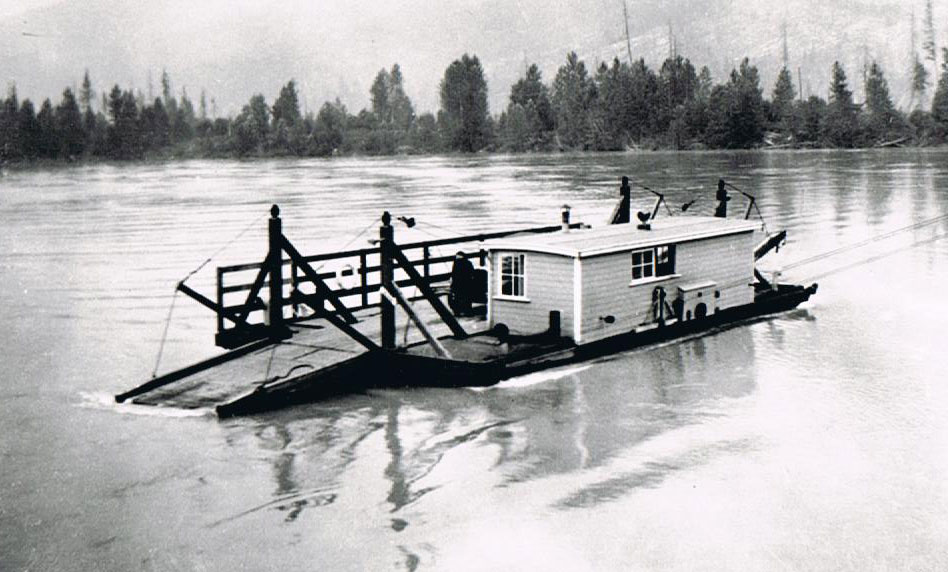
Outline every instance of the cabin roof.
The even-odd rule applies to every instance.
[[[609,225],[586,229],[580,229],[554,233],[521,235],[486,241],[482,246],[488,250],[505,250],[538,252],[580,258],[667,244],[673,244],[715,237],[751,232],[759,228],[759,222],[744,220],[733,220],[703,216],[658,217],[651,224],[651,230],[639,230],[636,223]]]

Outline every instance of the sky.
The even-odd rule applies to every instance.
[[[83,0],[0,0],[0,74],[7,85],[15,83],[20,97],[58,99],[64,87],[77,87],[86,68],[100,93],[115,84],[155,96],[162,70],[167,70],[177,93],[184,89],[195,101],[203,89],[219,115],[236,114],[254,93],[263,93],[271,103],[282,85],[295,78],[306,110],[315,112],[322,103],[338,97],[353,113],[369,104],[368,90],[377,71],[398,62],[404,75],[406,90],[419,112],[438,110],[438,85],[445,68],[464,53],[478,54],[487,76],[492,114],[504,108],[510,88],[530,63],[538,63],[549,83],[569,50],[575,50],[589,67],[616,57],[627,60],[622,0],[200,0]],[[919,22],[924,13],[924,0],[625,0],[633,58],[643,57],[656,70],[667,55],[672,37],[680,53],[699,66],[707,65],[718,82],[746,55],[760,69],[764,91],[769,94],[783,58],[781,26],[788,27],[789,64],[805,94],[826,95],[830,67],[836,58],[846,66],[859,99],[862,66],[867,57],[880,61],[898,103],[906,104],[908,69],[911,56],[910,17],[913,9]],[[948,30],[948,0],[935,0],[935,21],[940,45]]]

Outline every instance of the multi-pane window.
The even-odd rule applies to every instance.
[[[654,249],[649,249],[632,252],[632,280],[640,280],[654,276]]]
[[[517,297],[525,297],[525,272],[524,268],[525,256],[522,254],[515,254],[511,255],[502,255],[501,260],[500,283],[500,294],[504,296]]]
[[[675,262],[674,257],[674,246],[668,245],[633,251],[632,254],[632,282],[650,279],[650,278],[670,275],[674,273],[674,266]]]

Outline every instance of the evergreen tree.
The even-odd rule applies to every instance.
[[[566,64],[560,67],[553,82],[552,101],[557,126],[556,131],[561,145],[568,148],[588,149],[594,138],[593,112],[596,98],[596,89],[593,81],[588,77],[584,62],[580,60],[575,52],[568,53]]]
[[[892,101],[888,85],[881,68],[874,60],[868,68],[865,90],[866,94],[866,117],[864,127],[864,133],[870,142],[887,137],[895,130],[901,126],[900,116]]]
[[[869,67],[866,83],[866,104],[867,110],[870,114],[882,116],[888,116],[896,112],[890,94],[887,81],[881,68],[874,60]]]
[[[73,158],[81,155],[85,147],[86,134],[83,128],[83,120],[78,103],[71,89],[66,88],[63,93],[61,102],[55,110],[55,117],[60,146],[61,156],[68,158]]]
[[[552,131],[555,127],[554,116],[548,88],[542,81],[542,75],[537,65],[532,63],[527,70],[526,74],[512,86],[510,96],[510,103],[519,105],[525,108],[532,108],[536,115],[535,119],[537,123],[532,126],[537,132]]]
[[[823,126],[823,137],[829,144],[839,147],[852,147],[856,140],[856,107],[853,102],[852,93],[848,86],[846,75],[842,65],[837,61],[833,64],[831,85],[826,117]]]
[[[922,47],[926,59],[933,62],[937,76],[937,57],[932,0],[926,0],[926,7],[923,33],[924,37]],[[937,83],[937,77],[936,78],[935,83]]]
[[[491,127],[488,112],[487,85],[480,62],[477,57],[464,54],[461,59],[456,60],[449,65],[440,84],[440,93],[441,107],[438,117],[439,126],[444,136],[444,141],[449,149],[465,152],[475,152],[483,148],[488,144],[491,133]]]
[[[127,159],[139,157],[142,152],[141,137],[139,121],[139,114],[134,94],[130,91],[123,91],[116,84],[109,94],[108,107],[111,119],[111,124],[108,128],[108,153],[110,157],[117,159]]]
[[[89,75],[88,69],[86,69],[83,78],[79,93],[79,103],[81,112],[86,115],[92,112],[92,102],[94,98],[94,93]]]
[[[615,57],[611,66],[601,64],[595,76],[596,108],[593,114],[594,136],[594,147],[603,150],[616,150],[624,148],[629,139],[633,124],[633,97],[632,74],[627,64],[622,63]]]
[[[684,120],[686,113],[686,106],[693,101],[698,85],[697,73],[690,61],[678,55],[665,59],[659,72],[659,104],[656,128],[662,132],[666,132],[673,142],[676,148],[680,148],[683,141],[688,135]]]
[[[793,106],[796,96],[793,84],[792,76],[787,68],[783,67],[779,73],[774,88],[771,100],[771,110],[773,122],[785,129],[789,126],[789,122],[792,117],[793,111]]]
[[[750,65],[749,60],[745,57],[738,70],[732,70],[728,84],[724,86],[717,86],[713,89],[710,97],[707,139],[711,146],[733,148],[747,148],[759,145],[763,139],[766,115],[762,91],[759,85],[759,74],[755,66]]]
[[[824,129],[823,126],[827,113],[827,103],[821,98],[815,95],[810,97],[800,105],[800,112],[799,129],[793,134],[798,142],[814,145],[819,144],[822,138]]]
[[[22,103],[18,113],[17,130],[19,135],[20,149],[21,156],[27,159],[35,159],[39,154],[39,149],[41,133],[34,106],[30,100],[26,99]]]
[[[948,132],[948,48],[942,48],[942,72],[939,78],[932,104],[931,114],[933,119],[940,128],[943,134]]]
[[[142,110],[140,121],[141,121],[141,128],[145,146],[151,149],[160,149],[169,145],[170,141],[170,120],[163,104],[162,99],[156,97],[151,106]]]
[[[44,158],[54,158],[58,156],[58,152],[60,147],[53,107],[51,102],[47,97],[42,104],[37,117],[38,136],[37,141],[37,156]]]
[[[160,82],[161,84],[163,103],[166,109],[171,109],[173,106],[176,107],[176,102],[174,102],[174,98],[171,86],[170,76],[164,68],[163,68]]]
[[[17,94],[15,85],[11,85],[8,92],[8,97],[2,101],[2,106],[0,106],[0,159],[8,159],[20,157],[22,153],[21,145],[19,140],[18,119],[18,110],[19,108]]]
[[[658,75],[645,64],[644,59],[640,59],[631,66],[631,94],[628,111],[629,115],[629,135],[633,141],[642,141],[656,134],[660,130],[658,114],[654,112],[659,108],[661,96]]]
[[[79,94],[79,98],[80,108],[83,115],[82,120],[82,124],[86,139],[87,147],[91,147],[94,137],[96,129],[96,117],[94,112],[92,103],[94,98],[94,93],[88,71],[86,69],[83,79]]]
[[[713,87],[713,82],[710,70],[707,66],[703,66],[698,74],[697,85],[696,99],[700,101],[706,101],[710,98],[710,94]]]
[[[528,69],[524,77],[520,79],[512,86],[504,125],[500,128],[506,144],[510,150],[519,151],[534,150],[546,147],[550,142],[555,124],[548,89],[542,82],[542,75],[537,65],[533,64]]]
[[[918,106],[920,106],[928,86],[928,72],[916,54],[913,65],[913,70],[911,86],[913,102]]]

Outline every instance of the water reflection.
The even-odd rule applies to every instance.
[[[283,512],[286,523],[299,519],[306,509],[331,505],[341,495],[354,493],[384,499],[391,530],[401,533],[417,518],[443,518],[442,501],[424,499],[442,488],[450,498],[461,494],[470,481],[497,491],[561,475],[578,475],[616,464],[608,478],[584,483],[551,504],[553,508],[575,508],[608,501],[657,484],[671,474],[751,445],[745,441],[706,439],[698,443],[678,442],[674,434],[685,427],[712,424],[727,413],[730,401],[752,395],[756,385],[754,327],[767,328],[772,334],[780,329],[767,322],[725,329],[709,335],[606,357],[597,361],[524,376],[482,391],[433,389],[386,391],[300,407],[259,417],[252,431],[260,449],[270,455],[274,485],[272,509]],[[665,457],[644,462],[634,454],[637,448],[660,437],[667,441]],[[233,431],[246,431],[241,423]]]

